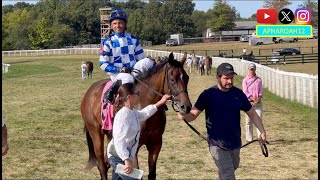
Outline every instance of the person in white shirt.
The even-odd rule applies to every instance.
[[[243,55],[246,55],[246,48],[243,48]]]
[[[83,61],[81,65],[82,77],[82,79],[86,79],[86,62]]]
[[[9,147],[8,149],[7,136],[7,129],[3,115],[2,113],[2,156],[6,155],[8,151]]]
[[[139,92],[134,92],[134,83],[126,83],[119,87],[118,94],[119,92],[119,99],[115,103],[115,108],[117,109],[121,108],[116,114],[114,120],[113,132],[112,133],[113,137],[108,145],[107,150],[107,154],[110,165],[113,167],[112,176],[112,180],[118,179],[119,177],[122,179],[130,179],[130,177],[121,174],[115,173],[115,169],[119,163],[125,165],[124,169],[125,173],[130,174],[135,166],[134,161],[138,146],[139,142],[141,126],[140,128],[140,121],[144,121],[156,113],[158,107],[166,103],[170,96],[166,94],[155,104],[149,105],[141,110],[137,110],[133,108],[136,101],[139,96]]]
[[[192,65],[193,61],[191,57],[189,56],[186,61],[186,62],[188,69],[187,71],[190,75],[192,72]]]

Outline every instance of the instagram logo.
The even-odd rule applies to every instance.
[[[296,8],[295,15],[295,23],[298,24],[310,24],[311,22],[311,13],[310,9],[306,8],[298,8],[297,10]]]

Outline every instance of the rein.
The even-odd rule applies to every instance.
[[[208,138],[206,137],[197,130],[189,123],[184,119],[184,122],[198,135],[205,140],[210,144],[212,144],[219,147],[220,148],[226,151],[229,151],[229,149],[224,148],[218,145]],[[268,140],[267,142],[266,140],[266,144],[262,144],[260,142],[259,144],[261,148],[262,154],[266,157],[268,157],[268,150],[266,145],[267,144],[269,144]],[[240,148],[242,148],[256,141],[260,141],[257,139],[254,140],[249,142],[241,146]]]
[[[172,106],[175,111],[178,112],[178,111],[175,107],[175,106],[177,103],[175,101],[176,97],[180,95],[180,94],[186,92],[187,94],[187,90],[185,89],[182,90],[175,94],[172,93],[170,82],[168,80],[168,66],[166,63],[165,68],[165,73],[163,81],[163,85],[162,90],[164,90],[165,81],[167,80],[169,94],[170,94],[172,101]],[[152,92],[161,97],[164,95],[162,94],[161,93],[157,91],[153,88],[145,83],[141,80],[134,76],[133,75],[134,79],[135,79],[144,86]],[[135,69],[132,71],[136,71],[138,73],[141,73],[141,71],[139,72],[139,71]]]

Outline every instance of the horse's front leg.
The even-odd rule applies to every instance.
[[[148,155],[148,163],[149,169],[148,180],[155,180],[156,178],[156,165],[157,161],[162,145],[162,138],[160,142],[159,140],[157,144],[147,145]]]

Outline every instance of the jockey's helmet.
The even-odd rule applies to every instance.
[[[121,10],[114,10],[112,11],[109,19],[110,23],[114,20],[117,19],[119,19],[125,21],[126,24],[127,22],[127,16],[125,12],[126,11],[119,9]]]

